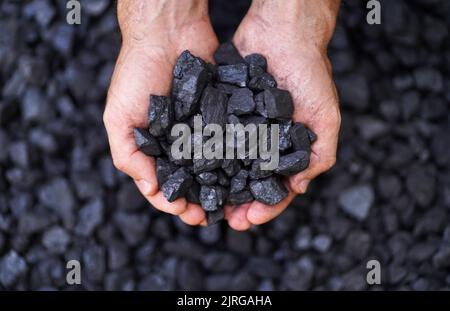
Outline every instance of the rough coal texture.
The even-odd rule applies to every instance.
[[[178,218],[152,209],[129,178],[115,169],[110,156],[106,134],[101,121],[107,89],[120,44],[115,5],[111,0],[82,1],[82,26],[67,26],[65,1],[34,1],[0,1],[0,290],[235,290],[243,287],[250,290],[448,290],[450,286],[449,267],[450,220],[449,89],[450,69],[449,0],[381,1],[382,25],[366,25],[366,1],[348,0],[342,3],[337,28],[328,49],[340,98],[342,121],[336,166],[311,182],[307,193],[295,199],[285,211],[272,221],[245,232],[232,231],[226,223],[205,228],[185,226]],[[251,3],[247,1],[210,1],[211,18],[222,42],[230,40],[235,28]],[[80,260],[83,272],[81,285],[67,285],[65,278],[67,260]],[[365,281],[368,259],[378,259],[381,265],[382,285],[369,286]],[[87,180],[96,189],[93,196],[77,188]],[[228,197],[229,201],[239,198],[254,200],[248,190]],[[11,148],[28,153],[15,159],[10,154]],[[61,250],[65,244],[64,254],[53,253],[50,249]],[[365,129],[367,117],[371,119],[370,130]],[[10,147],[20,142],[28,147]],[[85,173],[96,178],[81,178]],[[36,129],[45,135],[32,134]]]
[[[210,226],[218,223],[224,219],[224,212],[223,208],[218,208],[217,210],[213,211],[208,211],[206,212],[207,218],[207,224]]]
[[[249,183],[249,187],[252,194],[255,199],[269,205],[273,205],[277,204],[287,197],[288,193],[287,190],[278,177],[273,176],[265,178],[256,180],[251,180]]]
[[[219,81],[223,83],[227,83],[241,87],[247,86],[248,80],[248,66],[242,63],[240,64],[229,65],[219,66],[217,69],[217,77]]]
[[[177,166],[173,163],[171,162],[167,159],[162,157],[158,157],[156,160],[156,169],[157,179],[158,183],[160,186],[166,182],[171,174],[177,169]]]
[[[172,202],[186,194],[188,190],[192,183],[193,179],[191,175],[187,171],[184,167],[181,167],[168,177],[167,181],[161,186],[161,190],[168,201]]]
[[[150,98],[149,112],[148,119],[149,133],[154,136],[160,136],[164,135],[167,131],[171,129],[174,116],[173,108],[173,104],[170,98],[165,96],[161,96],[151,95]]]
[[[227,194],[226,189],[220,186],[202,186],[200,192],[200,199],[201,205],[204,210],[209,212],[214,211],[221,209],[225,202]]]
[[[244,57],[245,62],[250,66],[254,66],[259,67],[263,70],[264,73],[267,69],[267,62],[266,58],[262,55],[257,53],[252,53],[254,54],[250,54]]]
[[[311,135],[309,130],[301,123],[297,122],[293,124],[289,130],[290,137],[294,150],[299,151],[309,151],[311,142],[315,140],[314,133],[312,134]]]
[[[268,118],[284,120],[289,120],[292,118],[293,108],[293,103],[292,98],[289,92],[285,90],[281,90],[273,87],[267,87],[264,91],[264,108],[267,114]],[[265,83],[262,84],[265,86]]]
[[[236,175],[231,178],[230,185],[230,193],[237,193],[243,191],[246,186],[247,183],[248,171],[243,169],[244,170],[240,170]]]
[[[217,124],[223,127],[226,122],[227,101],[228,99],[226,93],[220,90],[210,86],[208,86],[204,91],[200,103],[200,111],[202,114],[204,124]]]
[[[138,128],[134,128],[134,136],[136,144],[139,150],[143,152],[145,154],[149,156],[158,156],[162,153],[161,148],[159,143],[157,139],[150,134],[147,129]]]
[[[228,114],[240,115],[253,113],[256,104],[254,100],[252,91],[247,88],[238,88],[233,91],[231,96],[228,102],[227,111]]]
[[[217,64],[222,65],[232,65],[242,63],[244,63],[244,60],[234,45],[230,42],[227,42],[220,44],[219,48],[215,51],[214,55],[214,59]]]
[[[253,90],[257,91],[261,91],[268,88],[273,88],[277,87],[277,83],[273,76],[269,73],[263,72],[263,73],[253,76],[249,82],[248,87]]]
[[[196,177],[197,182],[202,185],[212,186],[212,185],[216,184],[218,180],[218,176],[217,173],[213,172],[205,172],[198,174]]]
[[[279,162],[278,166],[275,170],[275,173],[285,176],[289,176],[294,175],[302,171],[309,166],[309,153],[305,151],[296,151],[286,155],[284,155],[279,158]]]
[[[233,205],[237,205],[250,202],[254,200],[254,198],[252,194],[249,190],[245,190],[238,192],[234,193],[230,193],[228,197],[228,202]]]
[[[184,51],[178,59],[173,72],[174,77],[172,88],[172,95],[175,101],[175,115],[177,120],[181,120],[193,114],[197,106],[197,104],[202,92],[210,77],[206,63],[202,60],[194,56],[188,51]]]

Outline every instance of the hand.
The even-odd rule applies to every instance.
[[[149,94],[169,95],[173,68],[177,58],[182,51],[188,49],[195,55],[212,62],[212,56],[219,43],[209,21],[206,1],[183,1],[182,4],[174,0],[161,1],[141,0],[131,2],[118,2],[118,17],[123,39],[122,46],[116,64],[109,90],[103,119],[107,130],[114,165],[132,178],[145,198],[155,207],[165,212],[180,216],[183,221],[191,225],[206,224],[205,214],[199,205],[188,204],[183,197],[169,204],[159,189],[156,177],[155,161],[138,150],[134,142],[133,127],[147,127],[147,118],[149,99]]]
[[[276,217],[284,210],[297,194],[301,194],[305,192],[310,181],[333,166],[335,162],[340,119],[337,94],[333,80],[331,66],[326,53],[326,49],[334,28],[336,15],[339,3],[335,0],[319,1],[299,1],[288,3],[273,1],[262,1],[254,0],[250,9],[234,36],[233,42],[243,56],[253,53],[260,53],[268,59],[268,70],[276,79],[280,88],[289,90],[293,98],[295,106],[293,120],[304,123],[317,134],[318,140],[312,145],[312,149],[309,167],[304,171],[287,179],[286,184],[289,194],[283,201],[272,207],[256,201],[239,206],[226,208],[226,217],[230,226],[237,230],[246,230],[253,224],[262,224]]]

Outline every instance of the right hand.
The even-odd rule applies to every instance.
[[[219,44],[209,20],[207,2],[201,1],[186,1],[181,4],[174,0],[158,1],[144,0],[146,1],[118,2],[118,18],[123,41],[119,56],[117,60],[107,98],[107,102],[103,118],[107,132],[114,165],[133,179],[140,191],[153,206],[162,211],[179,216],[186,223],[191,225],[206,224],[205,213],[199,205],[189,204],[183,197],[171,203],[166,200],[159,188],[156,177],[155,161],[138,150],[133,137],[133,128],[138,127],[147,127],[147,117],[150,94],[161,95],[169,95],[173,68],[180,53],[187,49],[194,55],[212,63],[213,54]]]

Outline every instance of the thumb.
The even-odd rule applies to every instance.
[[[312,130],[317,134],[317,140],[312,145],[309,168],[289,178],[289,185],[293,191],[299,194],[306,192],[309,182],[320,174],[330,169],[336,163],[336,154],[338,139],[340,124],[340,115],[338,105],[333,105],[327,111],[326,117],[317,119],[314,123],[309,125]]]

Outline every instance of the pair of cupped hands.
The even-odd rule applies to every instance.
[[[198,1],[184,2],[184,6],[151,1],[122,2],[118,1],[118,18],[123,40],[109,89],[104,117],[114,164],[117,168],[131,177],[140,191],[155,208],[180,217],[182,221],[190,225],[206,225],[206,215],[199,205],[188,203],[183,197],[169,203],[160,191],[156,177],[155,160],[145,155],[137,149],[133,136],[133,127],[147,127],[149,94],[166,95],[170,93],[173,66],[182,51],[189,50],[192,54],[213,63],[213,55],[219,44],[208,17],[207,4]],[[334,29],[336,7],[328,2],[326,9],[310,3],[300,8],[278,7],[266,8],[255,0],[234,35],[232,41],[243,56],[253,53],[260,53],[268,59],[268,70],[278,82],[278,87],[290,91],[294,101],[293,120],[304,123],[317,134],[317,141],[313,144],[309,167],[304,171],[285,180],[289,195],[277,205],[271,206],[255,201],[237,206],[225,206],[225,218],[234,230],[247,230],[253,225],[265,223],[279,215],[297,195],[305,192],[311,180],[334,165],[340,121],[338,99],[326,50]]]

